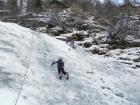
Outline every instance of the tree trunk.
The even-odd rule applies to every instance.
[[[20,0],[19,2],[20,14],[22,15],[26,14],[27,10],[27,6],[28,0]]]

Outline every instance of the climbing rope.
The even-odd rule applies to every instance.
[[[15,105],[17,105],[17,103],[21,94],[21,92],[23,88],[23,86],[25,82],[27,73],[29,69],[31,58],[32,49],[33,41],[33,35],[32,35],[30,47],[30,48],[29,52],[30,50],[28,62],[26,63],[27,65],[26,70],[22,83],[17,97],[15,103]]]

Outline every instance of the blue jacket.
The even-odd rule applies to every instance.
[[[63,68],[64,67],[64,63],[63,60],[59,59],[59,60],[52,63],[52,65],[57,64],[57,68]]]

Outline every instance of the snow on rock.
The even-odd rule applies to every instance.
[[[110,52],[108,51],[112,48],[111,45],[107,44],[102,44],[98,45],[93,45],[90,47],[89,47],[88,51],[92,52],[94,54],[100,54],[98,55],[106,54],[108,52]]]
[[[88,38],[86,39],[82,42],[84,47],[87,48],[91,47],[92,46],[92,42],[93,42],[91,38]]]
[[[140,73],[139,69],[135,68],[135,69],[111,58],[107,58],[102,56],[94,55],[90,54],[80,47],[77,46],[76,49],[73,49],[68,45],[64,42],[51,37],[46,34],[35,32],[31,30],[12,23],[6,23],[0,22],[0,94],[0,105],[14,105],[17,98],[22,81],[26,71],[29,63],[29,68],[26,77],[17,105],[139,105],[140,101]],[[56,65],[51,67],[52,60],[53,61],[59,57],[63,57],[65,64],[65,69],[70,75],[70,79],[68,80],[63,79],[59,81],[58,77]],[[31,53],[31,58],[29,57]]]
[[[140,48],[138,47],[134,48],[136,47],[133,48],[121,49],[110,50],[106,55],[106,56],[110,56],[121,61],[123,63],[128,64],[135,68],[137,67],[140,68]]]

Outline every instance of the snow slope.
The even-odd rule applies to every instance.
[[[93,55],[83,50],[82,48],[78,47],[75,49],[73,49],[64,42],[58,40],[51,37],[46,34],[38,33],[26,28],[20,26],[13,23],[6,23],[0,22],[0,105],[15,105],[16,100],[26,71],[27,69],[27,75],[20,95],[18,100],[17,105],[140,105],[140,70],[132,68],[128,65],[126,65],[117,61],[112,58],[105,58],[101,56]],[[65,64],[65,70],[69,72],[70,76],[70,80],[59,80],[56,66],[51,67],[51,63],[59,57],[63,57]]]

